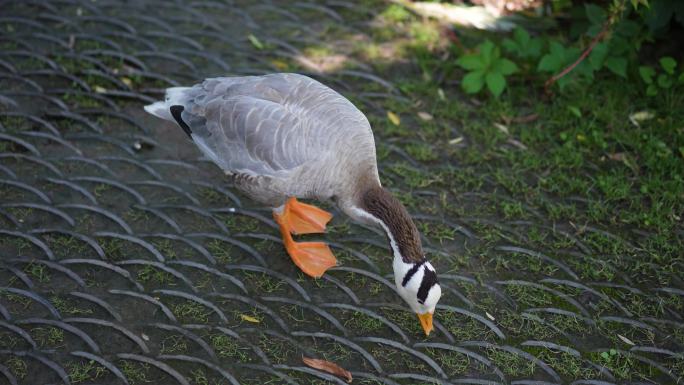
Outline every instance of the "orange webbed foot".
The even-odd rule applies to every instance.
[[[282,214],[280,214],[281,220],[293,234],[304,234],[321,233],[325,232],[326,225],[332,218],[333,215],[315,206],[299,202],[296,198],[292,197],[285,204]]]
[[[306,274],[315,278],[321,277],[326,270],[337,265],[337,261],[327,244],[320,242],[303,242],[299,243],[294,241],[291,234],[297,234],[320,233],[325,231],[325,227],[331,218],[331,214],[314,206],[300,203],[294,198],[290,198],[285,205],[282,213],[274,213],[274,217],[280,228],[286,250],[296,265]]]
[[[287,251],[295,264],[306,274],[315,278],[320,278],[328,269],[337,265],[337,261],[330,249],[328,245],[322,242],[291,242],[291,244],[286,246]]]

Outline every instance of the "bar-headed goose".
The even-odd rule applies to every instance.
[[[426,260],[417,228],[403,205],[381,185],[377,168],[374,138],[367,118],[348,100],[330,88],[304,75],[279,73],[261,76],[211,78],[191,87],[167,88],[165,100],[144,107],[146,111],[158,117],[176,122],[203,152],[209,158],[234,180],[236,186],[254,200],[273,208],[273,215],[280,228],[285,247],[295,264],[308,275],[319,278],[328,268],[336,265],[336,260],[328,246],[321,242],[294,242],[292,234],[322,233],[333,215],[314,206],[298,202],[297,198],[331,200],[347,215],[359,222],[378,226],[386,232],[394,255],[393,268],[398,293],[418,316],[426,335],[432,330],[432,317],[442,292],[433,266]]]

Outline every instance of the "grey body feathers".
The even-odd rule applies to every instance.
[[[325,199],[336,198],[341,207],[353,205],[365,186],[379,185],[374,139],[368,120],[352,103],[336,92],[311,78],[295,74],[273,74],[260,76],[212,78],[192,87],[168,89],[166,100],[144,107],[147,111],[164,119],[186,124],[192,139],[204,154],[235,180],[236,186],[259,202],[275,207],[282,205],[288,197]],[[175,105],[183,106],[178,110],[182,123],[172,116],[170,108]]]

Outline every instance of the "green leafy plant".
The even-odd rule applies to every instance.
[[[639,74],[646,87],[646,94],[650,96],[654,96],[658,94],[660,90],[666,90],[672,88],[677,83],[684,84],[684,71],[681,72],[677,78],[676,74],[677,62],[674,58],[666,56],[661,58],[659,61],[661,71],[651,66],[639,66]]]
[[[456,63],[469,72],[462,79],[462,88],[467,93],[474,94],[480,92],[486,85],[491,94],[497,97],[503,92],[506,87],[506,77],[518,71],[517,65],[511,61],[501,56],[501,52],[499,47],[489,40],[487,40],[478,46],[477,52],[461,56]]]
[[[601,352],[600,357],[609,362],[611,361],[613,357],[617,355],[618,353],[616,349],[611,348],[609,351],[607,351]]]
[[[529,33],[524,29],[520,27],[518,27],[514,30],[512,38],[506,38],[502,41],[502,45],[507,53],[514,55],[522,59],[529,59],[536,60],[541,54],[543,42],[541,38],[531,37]]]
[[[542,57],[537,67],[538,72],[543,72],[558,73],[575,60],[576,60],[581,51],[575,47],[566,47],[556,40],[549,43],[549,52]],[[571,78],[569,77],[561,77],[557,79],[558,86],[562,89],[570,82]],[[587,65],[580,64],[576,69],[579,73]]]

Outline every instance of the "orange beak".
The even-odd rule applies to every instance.
[[[423,314],[418,314],[418,317],[420,321],[421,325],[425,332],[426,336],[429,336],[430,332],[433,330],[433,313],[428,312]]]

